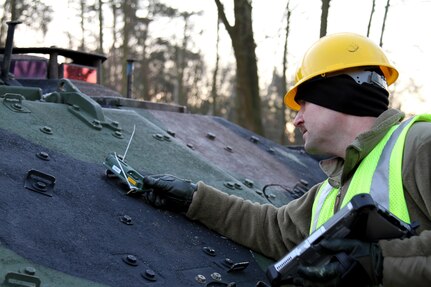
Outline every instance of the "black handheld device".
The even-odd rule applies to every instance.
[[[406,238],[415,235],[415,225],[406,223],[399,219],[373,200],[369,194],[360,194],[353,197],[349,203],[341,209],[325,223],[317,229],[280,260],[267,268],[266,274],[272,286],[278,286],[282,284],[290,283],[296,274],[298,266],[302,264],[313,266],[318,266],[328,263],[334,255],[327,254],[319,247],[318,243],[324,239],[347,238],[357,239],[370,242],[377,241],[381,239]]]

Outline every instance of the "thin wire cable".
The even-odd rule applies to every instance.
[[[131,136],[130,138],[127,146],[123,157],[123,161],[125,161],[126,156],[132,140],[134,136],[136,125],[134,125],[133,131]]]

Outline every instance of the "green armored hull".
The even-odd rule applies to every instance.
[[[58,54],[71,58],[73,65],[97,70],[104,60],[104,56],[54,48],[15,48],[11,58],[12,66],[24,68],[22,60],[44,69],[43,78],[37,78],[3,75],[3,83],[0,87],[0,243],[0,276],[3,286],[226,286],[255,286],[260,281],[265,282],[265,258],[188,219],[183,215],[156,209],[144,203],[140,197],[127,195],[131,185],[138,186],[142,175],[168,173],[196,182],[201,180],[226,192],[257,202],[280,206],[301,195],[313,184],[323,178],[316,160],[306,155],[301,148],[289,148],[272,142],[221,118],[187,113],[184,107],[145,102],[125,98],[97,84],[66,77],[59,72]],[[127,156],[123,158],[130,176],[126,185],[119,172],[112,174],[113,164],[106,160],[113,154],[123,156],[127,148]],[[29,52],[49,55],[47,59],[22,56]]]

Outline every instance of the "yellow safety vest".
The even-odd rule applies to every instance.
[[[354,196],[361,193],[369,193],[375,201],[387,209],[400,219],[407,223],[411,223],[404,195],[402,179],[402,166],[403,152],[406,135],[408,130],[414,122],[423,121],[431,121],[431,115],[418,115],[396,126],[392,127],[386,135],[362,161],[359,165],[352,179],[346,194],[340,207],[344,207],[351,199]],[[310,234],[333,216],[335,203],[339,189],[331,186],[327,179],[320,187],[317,193],[313,204],[310,230]]]

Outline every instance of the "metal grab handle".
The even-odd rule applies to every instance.
[[[41,281],[38,277],[22,274],[20,273],[10,272],[6,274],[4,283],[8,286],[29,286],[28,282],[29,283],[34,284],[35,287],[40,287],[41,285]],[[24,284],[20,284],[21,281]]]

